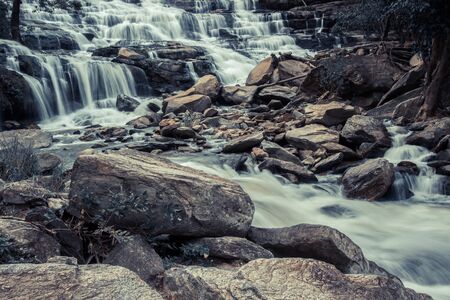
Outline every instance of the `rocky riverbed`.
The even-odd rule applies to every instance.
[[[0,40],[0,97],[1,103],[0,166],[0,298],[75,299],[426,299],[444,299],[450,290],[447,230],[450,204],[450,119],[448,107],[441,107],[437,116],[417,123],[416,116],[423,101],[421,95],[425,78],[425,65],[412,48],[396,41],[374,42],[353,31],[340,38],[345,47],[336,47],[336,35],[330,31],[340,7],[355,5],[352,1],[308,1],[309,7],[298,6],[297,1],[284,1],[283,7],[276,7],[273,1],[248,2],[204,1],[115,1],[94,3],[86,1],[49,11],[41,7],[33,18],[25,5],[24,46],[8,40]],[[126,8],[135,19],[127,19],[120,10]],[[43,32],[31,30],[41,19]]]

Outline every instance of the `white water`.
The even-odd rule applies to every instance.
[[[406,286],[431,295],[436,299],[449,299],[450,291],[450,196],[443,195],[442,184],[443,177],[436,175],[423,160],[432,153],[419,146],[404,145],[404,140],[409,133],[400,127],[390,126],[388,128],[393,137],[394,146],[386,153],[385,158],[395,164],[404,160],[415,162],[422,171],[418,177],[411,176],[409,188],[415,193],[412,198],[402,201],[370,202],[345,199],[341,193],[338,181],[339,177],[334,175],[320,176],[319,183],[297,185],[284,183],[267,171],[261,172],[254,166],[249,173],[239,174],[227,166],[219,166],[204,159],[196,161],[191,159],[187,161],[182,158],[174,159],[179,163],[211,173],[238,182],[251,197],[256,207],[253,225],[264,227],[281,227],[304,223],[328,225],[345,233],[362,248],[366,256],[402,279]]]

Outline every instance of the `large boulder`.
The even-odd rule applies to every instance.
[[[277,62],[277,60],[275,56],[271,56],[262,60],[249,74],[246,81],[246,85],[260,85],[268,82],[269,81],[276,66]]]
[[[227,104],[236,104],[249,103],[253,101],[254,95],[258,87],[254,86],[224,86],[221,91],[221,96],[223,101]]]
[[[46,148],[51,146],[53,138],[51,134],[47,132],[37,129],[21,129],[17,130],[0,132],[0,149],[6,146],[10,143],[16,140],[16,141],[25,146],[29,146],[36,149],[41,148]]]
[[[60,253],[60,245],[49,235],[42,230],[37,226],[19,219],[7,217],[2,217],[0,220],[0,237],[2,241],[2,256],[0,256],[0,262],[5,263],[31,262],[36,263],[41,263],[47,261],[47,259]]]
[[[165,113],[171,113],[169,112],[179,113],[187,111],[204,113],[203,112],[211,106],[211,100],[208,96],[197,94],[183,97],[176,97],[178,96],[171,97],[164,99],[163,105],[163,109]]]
[[[22,264],[0,265],[0,298],[5,299],[112,299],[142,299],[163,300],[160,294],[155,290],[149,286],[133,272],[121,267],[107,265],[103,264],[87,265],[76,265],[73,259],[60,257],[51,259],[48,263],[40,264]]]
[[[231,270],[193,266],[182,268],[172,268],[166,272],[163,289],[165,293],[170,299],[177,300],[204,299],[246,299],[271,300],[284,299],[288,300],[303,299],[341,299],[370,300],[386,299],[393,300],[432,300],[429,296],[417,293],[410,289],[404,287],[399,280],[389,277],[369,275],[347,275],[343,274],[333,266],[324,262],[311,259],[293,258],[276,258],[272,259],[256,259],[237,269]]]
[[[343,192],[346,197],[371,201],[377,200],[381,198],[386,194],[393,183],[395,178],[394,173],[394,165],[385,159],[380,158],[366,161],[366,162],[357,166],[347,169],[342,178]]]
[[[415,131],[410,135],[406,138],[406,142],[409,144],[425,147],[429,149],[433,149],[439,142],[445,136],[450,134],[450,117],[436,119],[429,121],[424,124],[423,129],[419,131]]]
[[[340,124],[345,122],[349,118],[355,114],[356,112],[354,107],[341,102],[333,101],[326,104],[308,104],[305,109],[306,122],[310,124],[313,123],[317,123],[322,124],[326,126],[331,126]]]
[[[131,230],[136,229],[144,230],[150,234],[169,234],[200,237],[205,236],[244,236],[248,230],[254,211],[254,206],[250,198],[239,185],[224,179],[173,163],[165,159],[137,151],[124,150],[88,155],[80,155],[75,162],[72,173],[70,195],[73,205],[83,208],[92,216],[97,216],[119,227]]]
[[[360,247],[353,242],[349,237],[335,229],[327,226],[307,224],[300,224],[282,228],[263,228],[251,227],[248,236],[250,240],[270,250],[277,257],[291,257],[314,258],[332,264],[343,273],[374,273],[378,272],[374,264],[366,260]]]
[[[296,164],[292,162],[288,161],[281,160],[273,158],[267,158],[257,167],[261,170],[268,170],[274,174],[278,174],[288,179],[294,183],[302,183],[317,182],[317,179],[315,175],[305,167],[302,165]]]
[[[136,273],[143,280],[148,283],[154,283],[155,278],[165,272],[164,269],[163,261],[151,246],[146,241],[143,237],[136,235],[134,236],[126,237],[117,245],[114,248],[108,255],[104,261],[105,264],[107,264],[124,267]]]
[[[321,144],[332,143],[339,143],[339,132],[336,131],[319,124],[311,124],[300,128],[297,128],[287,131],[285,137],[289,144],[299,149],[306,150],[317,150]]]
[[[249,151],[254,147],[258,147],[260,145],[264,138],[264,136],[263,132],[258,132],[251,134],[242,136],[234,139],[230,141],[225,144],[222,151],[225,153],[237,153]]]
[[[377,143],[380,147],[389,148],[391,145],[391,141],[387,130],[382,120],[373,117],[367,116],[355,115],[348,119],[343,128],[340,135],[344,142],[349,145],[354,147],[358,147],[364,143]]]
[[[306,75],[312,68],[307,64],[298,60],[291,59],[287,59],[279,62],[276,72],[274,75],[274,79],[279,80],[289,79],[297,76]],[[297,79],[287,83],[287,84],[296,86],[300,86],[304,79]]]
[[[205,253],[202,254],[209,256],[229,260],[238,260],[246,262],[260,258],[272,258],[273,254],[269,251],[258,245],[246,239],[237,237],[219,237],[215,238],[202,238],[190,241],[183,246],[193,249],[204,249]]]

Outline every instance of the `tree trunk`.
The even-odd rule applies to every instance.
[[[450,33],[437,36],[433,39],[431,57],[428,67],[424,91],[424,102],[417,116],[418,120],[422,121],[433,115],[435,113],[439,103],[441,91],[450,69]]]
[[[21,0],[13,0],[13,4],[11,16],[11,35],[12,39],[21,42],[20,25],[20,10]]]

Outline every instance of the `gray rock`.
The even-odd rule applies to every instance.
[[[353,146],[357,147],[364,143],[376,143],[382,147],[391,147],[391,142],[388,131],[384,125],[382,120],[377,119],[373,117],[367,116],[355,115],[348,119],[343,128],[340,134],[341,138],[347,143]]]
[[[104,262],[106,264],[124,267],[136,273],[144,281],[151,284],[155,284],[156,277],[164,273],[164,268],[163,261],[151,246],[147,243],[143,237],[136,235],[130,237],[126,237],[109,253]]]
[[[41,263],[47,261],[48,258],[60,254],[60,245],[51,236],[44,232],[37,226],[27,222],[15,218],[1,217],[0,220],[0,237],[10,243],[7,247],[7,251],[3,252],[1,259],[4,263],[30,262],[37,263],[35,262]],[[0,296],[3,290],[3,288],[0,292]]]
[[[38,153],[36,156],[38,163],[38,165],[39,173],[43,174],[52,173],[53,170],[60,166],[62,162],[61,158],[54,154],[50,153]]]
[[[224,102],[228,104],[233,104],[250,103],[254,100],[253,98],[257,88],[256,86],[224,86],[221,91],[221,96]]]
[[[305,108],[305,113],[307,120],[306,119],[307,124],[315,123],[322,124],[326,126],[331,126],[340,124],[345,122],[349,117],[353,116],[356,112],[354,107],[337,101],[333,101],[326,104],[308,104]]]
[[[323,159],[314,165],[314,170],[317,172],[322,172],[327,171],[338,165],[342,162],[344,158],[344,154],[342,153],[336,153]]]
[[[342,233],[335,229],[327,226],[307,224],[297,224],[299,225],[281,228],[263,228],[251,227],[247,238],[269,250],[277,257],[291,257],[314,258],[332,264],[343,273],[376,273],[381,270],[376,269],[364,256],[362,251],[352,240]]]
[[[288,179],[294,183],[300,183],[317,182],[317,179],[315,175],[305,167],[303,165],[299,165],[294,163],[273,158],[267,158],[257,167],[261,170],[268,170],[273,173],[278,174]]]
[[[263,132],[258,132],[256,133],[247,135],[236,138],[230,141],[225,144],[222,151],[225,153],[239,153],[249,151],[254,147],[258,147],[260,145],[264,138],[264,136]]]
[[[415,131],[410,135],[406,139],[406,143],[416,145],[428,148],[428,149],[432,149],[438,145],[439,141],[445,136],[450,134],[450,120],[449,116],[444,118],[437,119],[426,122],[423,130],[419,131]]]
[[[291,153],[287,150],[275,143],[267,141],[262,141],[261,145],[265,152],[268,153],[269,157],[275,158],[277,159],[286,161],[291,162],[295,164],[302,165],[301,161],[298,157]]]
[[[260,258],[272,258],[273,254],[269,251],[258,245],[246,239],[237,237],[220,237],[216,238],[202,238],[190,241],[184,245],[200,249],[204,249],[207,251],[206,255],[213,257],[231,260],[241,260],[246,262]]]
[[[394,166],[385,159],[379,158],[375,159],[369,160],[357,166],[347,169],[342,178],[343,192],[346,197],[371,201],[377,200],[383,197],[389,189],[394,181]]]
[[[2,288],[0,291],[0,298],[5,299],[81,299],[85,300],[92,299],[142,299],[163,300],[160,294],[149,286],[134,273],[122,267],[112,266],[103,264],[87,265],[75,265],[66,258],[66,263],[62,263],[60,259],[55,260],[51,259],[49,263],[39,264],[22,264],[0,265],[0,284]]]
[[[1,149],[8,145],[11,141],[16,139],[18,142],[26,146],[30,146],[36,149],[43,148],[47,148],[51,146],[53,138],[51,134],[38,129],[18,129],[20,130],[6,131],[0,132],[0,149]]]
[[[173,163],[165,159],[138,151],[124,150],[88,155],[80,155],[75,162],[72,173],[70,197],[74,206],[78,206],[84,209],[91,215],[100,217],[119,227],[132,230],[138,228],[154,235],[166,233],[176,235],[199,237],[208,236],[245,236],[253,217],[254,206],[250,198],[239,185],[224,179]]]
[[[285,137],[288,142],[292,145],[299,149],[304,150],[317,150],[321,144],[330,143],[339,143],[339,133],[322,125],[316,124],[311,124],[303,127],[290,130],[287,132]]]
[[[116,108],[120,111],[128,112],[132,112],[139,106],[140,102],[137,100],[129,96],[122,94],[121,94],[117,96],[116,104]]]
[[[400,281],[389,277],[366,275],[346,275],[341,273],[332,265],[312,259],[292,258],[277,258],[273,259],[258,259],[250,262],[238,269],[230,270],[192,266],[184,268],[173,268],[167,271],[164,281],[164,292],[170,299],[177,300],[203,299],[207,300],[220,299],[218,300],[231,299],[276,300],[283,299],[289,300],[304,299],[335,299],[376,300],[380,299],[393,300],[419,300],[432,299],[429,296],[417,293],[410,289],[405,288]]]

